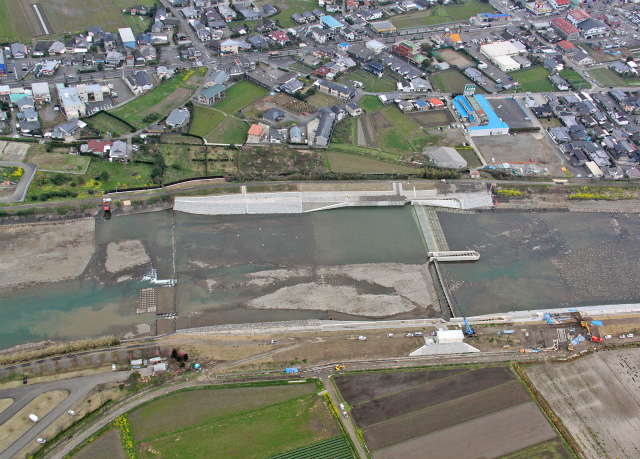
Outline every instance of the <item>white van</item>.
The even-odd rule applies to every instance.
[[[29,416],[28,416],[31,421],[35,423],[36,422],[39,420],[38,416],[37,416],[34,414],[29,414]]]

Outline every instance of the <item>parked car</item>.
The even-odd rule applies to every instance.
[[[46,442],[46,440],[42,438],[37,438],[37,443],[41,444],[45,444]]]
[[[404,336],[408,337],[412,337],[415,335],[412,333],[408,333]]]
[[[387,334],[388,339],[389,338],[391,338],[395,335],[392,333],[391,333]]]
[[[365,340],[367,339],[366,336],[360,335],[359,337],[358,335],[358,340]]]

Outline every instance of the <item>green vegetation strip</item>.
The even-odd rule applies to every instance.
[[[268,93],[268,91],[264,88],[253,84],[247,81],[241,81],[225,90],[226,97],[213,106],[217,109],[229,114],[234,114],[244,107],[254,102]]]
[[[306,447],[299,448],[292,451],[269,458],[270,459],[350,459],[354,457],[351,449],[344,436],[337,436]]]
[[[128,459],[137,459],[137,454],[133,443],[133,439],[131,431],[131,427],[128,421],[127,415],[125,414],[115,419],[113,423],[119,429],[122,442],[124,449]]]

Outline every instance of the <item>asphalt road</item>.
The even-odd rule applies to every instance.
[[[0,161],[0,167],[20,167],[24,169],[24,173],[16,188],[15,192],[10,196],[4,198],[0,198],[0,203],[10,203],[23,201],[33,178],[37,170],[37,164],[33,164],[20,162],[6,161]]]
[[[25,447],[30,443],[36,441],[39,435],[58,418],[63,415],[70,416],[65,413],[94,388],[98,384],[117,382],[126,380],[129,375],[128,371],[114,372],[31,385],[27,385],[12,389],[0,390],[0,398],[10,398],[14,400],[13,404],[0,414],[0,424],[3,424],[39,395],[45,392],[56,390],[69,390],[69,395],[49,413],[32,426],[29,430],[4,451],[0,455],[0,459],[7,459],[14,458]]]

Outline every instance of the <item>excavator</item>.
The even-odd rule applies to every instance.
[[[335,368],[336,371],[343,371],[347,368],[343,365],[336,365]]]
[[[594,335],[592,335],[590,328],[587,322],[583,320],[579,322],[581,326],[586,329],[588,338],[593,342],[599,343],[603,343],[603,339]]]

